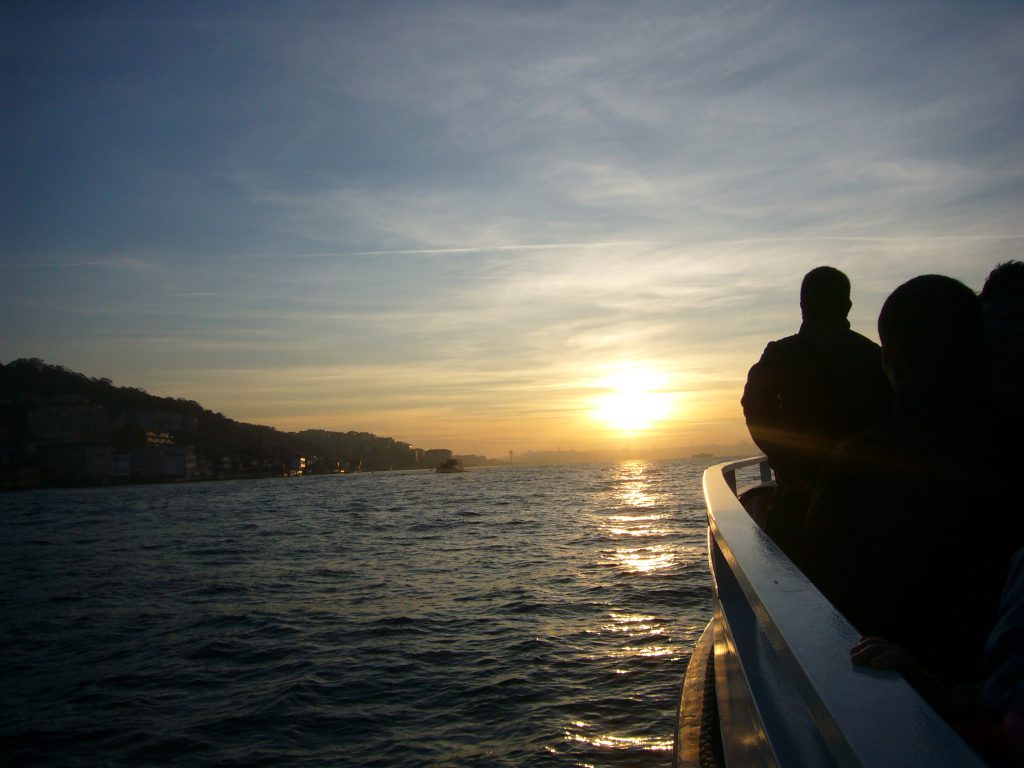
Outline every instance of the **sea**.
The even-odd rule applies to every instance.
[[[8,765],[73,766],[670,766],[680,687],[688,658],[711,613],[701,473],[711,459],[538,467],[514,465],[471,469],[455,475],[416,471],[81,489],[50,489],[0,494],[0,753]]]

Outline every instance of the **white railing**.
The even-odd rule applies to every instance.
[[[736,496],[736,470],[759,468],[762,480],[770,476],[763,457],[713,466],[705,471],[703,481],[709,521],[709,554],[713,573],[715,677],[726,762],[730,768],[738,766],[911,766],[985,768],[977,756],[915,692],[898,674],[853,667],[848,650],[860,639],[857,632],[791,562],[746,512]]]

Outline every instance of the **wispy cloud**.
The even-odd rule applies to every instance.
[[[608,248],[622,246],[649,245],[655,244],[645,241],[597,242],[497,245],[489,245],[470,247],[446,247],[393,250],[304,253],[265,255],[261,258],[282,258],[305,259],[336,258],[378,256],[427,255],[500,253],[509,252],[575,250],[597,248]]]

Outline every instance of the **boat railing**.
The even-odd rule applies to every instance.
[[[709,521],[709,549],[715,595],[714,638],[715,679],[726,764],[796,766],[978,766],[985,764],[897,673],[852,666],[848,651],[859,639],[858,633],[749,516],[737,497],[737,472],[749,472],[763,483],[771,477],[764,457],[715,465],[705,471],[703,481]]]

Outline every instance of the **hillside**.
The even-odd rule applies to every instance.
[[[421,450],[394,439],[361,432],[335,432],[313,429],[291,434],[266,426],[236,421],[183,398],[157,397],[137,388],[116,386],[107,378],[96,379],[34,358],[16,360],[0,367],[0,487],[9,488],[42,485],[90,484],[266,476],[350,471],[428,468],[453,455],[448,449]]]

